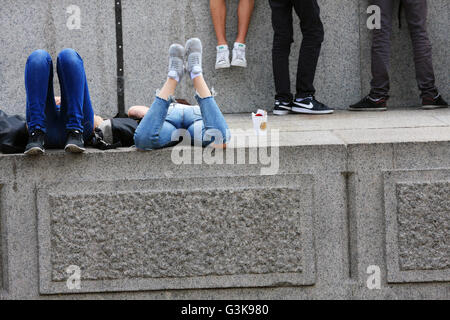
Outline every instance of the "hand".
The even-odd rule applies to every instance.
[[[55,96],[55,101],[56,105],[60,106],[61,104],[61,97],[59,96]]]

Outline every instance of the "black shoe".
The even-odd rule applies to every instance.
[[[289,114],[292,109],[292,104],[289,102],[284,102],[277,100],[276,99],[275,104],[273,111],[273,114],[281,116]]]
[[[68,132],[67,142],[66,143],[65,150],[66,152],[75,153],[82,153],[86,151],[84,147],[83,135],[80,131],[76,130],[72,130]]]
[[[30,133],[28,143],[25,150],[24,154],[29,155],[41,155],[45,153],[44,145],[45,141],[45,133],[38,129]]]
[[[323,104],[316,100],[314,96],[312,96],[301,100],[299,99],[294,100],[292,108],[292,111],[297,113],[308,114],[329,114],[334,113],[334,109],[332,109]]]
[[[378,100],[374,100],[369,97],[371,96],[367,96],[364,98],[359,102],[355,104],[350,106],[349,109],[351,111],[386,111],[387,109],[387,101],[384,97]]]
[[[422,109],[428,110],[442,108],[448,108],[448,103],[443,99],[441,95],[439,95],[435,98],[423,98],[422,103]]]

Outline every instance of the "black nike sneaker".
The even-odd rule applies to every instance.
[[[292,111],[297,113],[308,114],[330,114],[334,113],[334,109],[332,109],[320,102],[316,100],[314,96],[313,96],[302,99],[298,99],[294,100],[292,107]]]
[[[429,110],[443,108],[448,108],[448,103],[443,99],[441,95],[439,95],[435,98],[423,98],[422,103],[422,109]]]
[[[45,141],[45,133],[38,129],[30,133],[28,143],[25,150],[24,154],[29,155],[35,156],[36,155],[41,155],[45,153],[44,145]]]
[[[80,131],[76,130],[72,130],[68,132],[67,140],[65,148],[65,151],[71,153],[82,153],[86,151],[85,147],[84,149],[84,144],[83,135]]]
[[[275,104],[273,111],[273,114],[281,116],[289,114],[292,109],[292,104],[289,102],[284,102],[277,100],[276,99]]]
[[[373,99],[368,95],[356,104],[350,106],[349,109],[351,111],[386,111],[387,109],[387,99],[383,98],[376,100]]]

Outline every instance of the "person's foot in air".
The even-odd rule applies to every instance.
[[[187,62],[186,68],[190,75],[192,79],[197,75],[202,74],[203,70],[202,69],[202,44],[200,39],[196,38],[192,38],[187,41],[185,47]]]
[[[185,53],[185,49],[182,45],[176,44],[174,44],[170,46],[169,51],[169,66],[168,77],[173,79],[177,81],[179,83],[182,79],[184,75],[185,70],[184,61]]]
[[[223,69],[230,68],[231,64],[230,63],[230,53],[229,49],[227,45],[221,45],[217,46],[217,53],[215,69],[218,70]]]
[[[231,66],[238,67],[246,68],[247,66],[246,53],[246,45],[241,43],[236,43],[234,44],[234,48],[232,54],[232,59]]]

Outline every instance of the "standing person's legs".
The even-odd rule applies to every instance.
[[[416,77],[419,89],[421,92],[421,97],[434,99],[439,94],[435,84],[435,78],[432,59],[432,48],[427,31],[427,15],[428,13],[426,0],[403,0],[404,9],[408,23],[412,41],[414,53],[414,57],[416,72]]]
[[[300,19],[300,25],[303,36],[303,39],[300,51],[299,58],[297,76],[297,83],[296,87],[297,93],[297,98],[306,98],[315,94],[314,81],[317,65],[321,50],[321,46],[324,39],[324,30],[320,15],[320,8],[316,0],[293,0],[295,10]]]
[[[392,20],[394,1],[390,0],[372,0],[371,4],[379,6],[381,10],[381,29],[373,29],[371,66],[372,72],[372,76],[370,97],[373,99],[385,99],[389,98],[389,91],[390,87],[389,80],[389,73],[391,49]]]
[[[94,112],[91,104],[86,76],[83,61],[77,52],[72,49],[65,49],[58,55],[57,68],[61,89],[61,118],[64,120],[66,132],[76,131],[82,134],[85,140],[88,140],[92,135],[94,127]]]
[[[274,32],[274,36],[272,53],[273,69],[276,93],[276,100],[282,101],[288,103],[292,101],[291,87],[289,67],[289,58],[291,49],[291,45],[293,42],[293,35],[292,4],[291,0],[269,0],[270,5],[272,12],[272,24]]]

